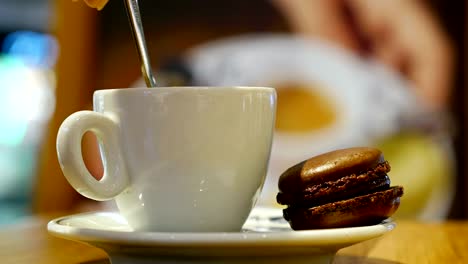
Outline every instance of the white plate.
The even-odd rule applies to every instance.
[[[373,238],[380,236],[394,228],[396,224],[389,220],[377,225],[347,228],[300,231],[294,231],[290,229],[288,224],[283,220],[279,209],[255,208],[241,232],[213,233],[180,233],[158,232],[133,232],[124,219],[118,213],[104,212],[88,213],[62,217],[49,222],[48,229],[51,234],[62,238],[86,243],[103,249],[108,253],[113,264],[128,263],[247,263],[251,262],[260,263],[329,263],[338,249]]]

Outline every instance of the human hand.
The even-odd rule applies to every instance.
[[[454,66],[454,57],[452,44],[443,29],[426,4],[422,1],[396,0],[296,0],[273,0],[283,13],[295,31],[308,36],[318,36],[365,56],[372,56],[400,72],[414,85],[416,94],[430,107],[436,110],[440,110],[447,106],[452,86]]]
[[[106,5],[109,0],[84,0],[85,3],[89,6],[96,9],[100,10]],[[75,0],[73,1],[77,1],[79,0]]]

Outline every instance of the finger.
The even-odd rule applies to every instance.
[[[107,4],[108,0],[84,0],[87,5],[93,8],[100,10]]]
[[[339,0],[316,0],[312,1],[308,0],[273,0],[273,2],[283,14],[290,25],[293,31],[307,36],[318,37],[324,39],[351,50],[358,50],[360,46],[358,40],[354,34],[344,14],[344,8],[343,1]]]
[[[452,88],[453,60],[449,51],[443,53],[439,52],[445,48],[440,47],[438,52],[435,54],[421,54],[418,58],[410,59],[411,63],[408,70],[408,77],[414,84],[421,98],[423,98],[427,105],[436,110],[440,110],[447,106],[449,101]]]
[[[415,4],[405,10],[409,13],[402,17],[400,21],[400,28],[398,41],[407,52],[409,65],[408,72],[408,78],[415,84],[417,91],[429,106],[435,109],[443,109],[449,101],[453,83],[454,59],[454,55],[453,46],[443,30],[431,14],[428,9],[423,7],[420,2],[415,2]]]
[[[390,68],[401,73],[405,73],[407,57],[405,53],[394,43],[393,44],[390,40],[388,41],[376,42],[372,44],[372,56],[376,58],[379,61],[386,65]]]
[[[352,11],[354,15],[354,19],[360,34],[366,39],[375,38],[383,39],[387,40],[389,35],[390,31],[388,27],[388,22],[389,18],[395,9],[395,0],[381,0],[377,1],[371,0],[348,0],[347,3],[349,7]],[[398,19],[393,17],[392,19]]]
[[[410,1],[382,0],[378,1],[368,0],[348,0],[358,16],[357,22],[365,34],[371,41],[376,56],[387,64],[403,71],[408,79],[414,84],[415,92],[429,107],[436,109],[444,108],[448,102],[452,87],[454,58],[452,46],[445,33],[424,2]]]

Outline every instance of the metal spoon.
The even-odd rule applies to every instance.
[[[144,32],[139,9],[138,0],[124,0],[127,12],[128,17],[130,21],[131,28],[133,37],[137,47],[138,54],[140,59],[141,67],[142,74],[145,80],[147,87],[156,87],[156,81],[153,75],[149,57],[145,40]]]

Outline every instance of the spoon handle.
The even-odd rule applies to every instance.
[[[127,12],[130,22],[132,33],[135,42],[136,42],[138,54],[140,59],[141,67],[142,74],[145,80],[147,87],[156,87],[156,82],[152,70],[149,57],[145,40],[144,32],[139,8],[138,4],[138,0],[124,0]]]

